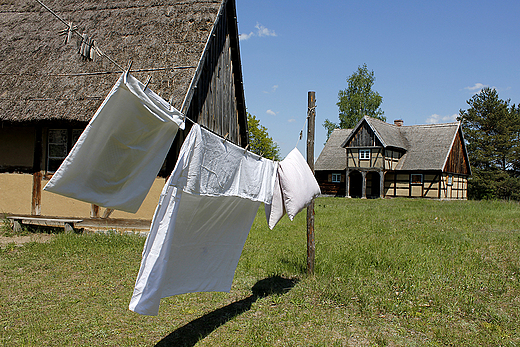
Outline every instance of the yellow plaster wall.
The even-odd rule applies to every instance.
[[[33,176],[30,174],[8,174],[2,173],[0,176],[0,212],[12,214],[31,214],[31,209]],[[45,216],[73,217],[90,218],[91,204],[52,193],[46,191],[42,191],[41,214]],[[137,213],[134,214],[120,211],[115,211],[111,214],[111,218],[141,219],[152,219],[160,194],[165,183],[165,178],[156,178],[149,192]],[[42,189],[48,181],[48,180],[42,180]],[[100,215],[104,213],[104,208],[100,208]]]
[[[32,188],[33,176],[29,174],[2,173],[0,176],[0,213],[25,214],[31,214]]]

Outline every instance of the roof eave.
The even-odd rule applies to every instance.
[[[203,52],[201,55],[195,72],[190,83],[188,90],[185,95],[183,103],[181,107],[181,111],[184,115],[188,111],[187,108],[190,103],[202,71],[203,65],[209,50],[211,39],[216,32],[217,24],[225,10],[225,5],[227,4],[227,0],[223,0],[221,4],[219,11],[213,23],[211,31],[207,38]]]
[[[386,143],[383,140],[381,136],[368,120],[371,118],[365,115],[356,125],[351,132],[345,141],[342,143],[341,147],[345,148],[347,144],[351,139],[357,131],[363,122],[364,121],[366,121],[369,126],[376,135],[376,136],[385,148],[387,147]]]
[[[466,160],[468,164],[468,175],[471,175],[471,167],[469,163],[469,159],[464,141],[464,137],[462,129],[462,125],[461,121],[459,121],[457,127],[456,131],[455,131],[450,145],[449,150],[448,150],[443,163],[442,170],[444,173],[447,163],[448,159],[454,145],[457,135],[460,131],[461,135],[461,139],[463,152]]]

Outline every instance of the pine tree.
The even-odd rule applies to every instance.
[[[500,99],[496,89],[486,88],[466,102],[471,107],[467,110],[460,110],[459,119],[462,123],[467,143],[467,148],[473,175],[470,179],[469,196],[479,199],[485,198],[500,199],[520,199],[520,169],[519,153],[520,147],[520,109],[514,105],[510,105],[510,100],[505,101]]]

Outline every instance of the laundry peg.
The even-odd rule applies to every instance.
[[[90,45],[90,59],[91,61],[94,60],[95,56],[95,41],[92,39],[91,38]]]
[[[128,67],[126,71],[128,72],[126,73],[129,73],[133,63],[132,59],[131,61],[130,59]]]
[[[249,147],[249,145],[248,143],[244,149],[244,154],[246,154]]]
[[[70,22],[68,23],[68,27],[66,35],[65,44],[66,44],[71,41],[72,37],[73,29],[73,24],[74,23]]]
[[[172,94],[169,100],[169,105],[172,106],[174,95]]]
[[[225,143],[225,141],[226,141],[229,134],[229,133],[230,132],[226,133],[225,137],[224,135],[223,143]]]
[[[150,76],[152,75],[149,75],[146,83],[143,90],[144,91],[147,89],[152,77]]]

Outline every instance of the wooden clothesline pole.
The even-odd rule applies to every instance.
[[[314,174],[314,145],[315,123],[315,91],[308,91],[308,120],[307,143],[307,162],[313,174]],[[314,199],[307,208],[307,272],[310,276],[314,274],[315,260],[315,247],[314,224],[315,211],[314,210]]]

